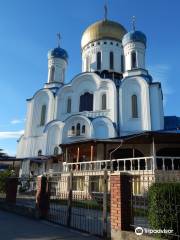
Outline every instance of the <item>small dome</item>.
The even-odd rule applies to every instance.
[[[60,58],[65,60],[66,62],[68,58],[68,56],[67,52],[63,49],[59,47],[52,49],[48,51],[48,57],[56,58]]]
[[[130,31],[132,32],[129,32],[123,37],[122,41],[123,45],[125,45],[130,42],[141,42],[146,46],[147,39],[146,38],[145,34],[140,31]]]
[[[121,42],[123,37],[126,33],[127,32],[125,28],[120,24],[116,22],[112,21],[105,19],[107,20],[102,20],[95,23],[89,26],[84,32],[82,36],[81,43],[81,47],[82,49],[88,44],[91,42],[103,39],[109,39],[116,40]]]

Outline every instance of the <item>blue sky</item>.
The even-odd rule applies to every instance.
[[[32,96],[38,89],[42,88],[47,79],[47,51],[57,45],[56,37],[56,33],[60,32],[62,36],[61,46],[67,50],[69,55],[69,63],[66,82],[70,81],[74,75],[78,74],[81,70],[81,59],[80,42],[82,34],[86,27],[92,23],[103,18],[103,10],[104,0],[22,0],[10,1],[12,0],[0,0],[0,87],[1,91],[0,96],[0,147],[10,154],[15,154],[16,150],[16,141],[18,137],[23,131],[26,114],[26,99]],[[127,30],[131,30],[131,19],[134,14],[136,17],[136,28],[142,31],[146,34],[148,41],[147,45],[146,64],[155,81],[161,81],[164,95],[164,109],[165,115],[180,115],[180,69],[179,65],[180,47],[179,41],[180,37],[180,22],[179,18],[180,6],[180,0],[175,0],[171,1],[165,0],[108,0],[108,18],[121,23]]]

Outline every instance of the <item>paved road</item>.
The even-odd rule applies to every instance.
[[[98,240],[98,238],[85,234],[63,227],[52,224],[45,221],[40,221],[27,218],[0,210],[0,239],[5,240],[64,240]]]

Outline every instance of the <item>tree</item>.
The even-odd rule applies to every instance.
[[[8,155],[7,154],[3,152],[3,149],[0,149],[0,157],[4,157]]]

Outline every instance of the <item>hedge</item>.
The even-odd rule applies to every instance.
[[[178,211],[177,208],[179,204],[180,206],[180,183],[154,183],[150,188],[148,194],[148,218],[149,224],[151,229],[159,229],[163,230],[164,229],[169,230],[167,229],[173,230],[173,233],[177,233],[178,229],[178,228],[177,224],[180,223],[180,208]],[[165,235],[160,235],[160,237],[168,237]],[[170,239],[170,236],[167,238]]]

